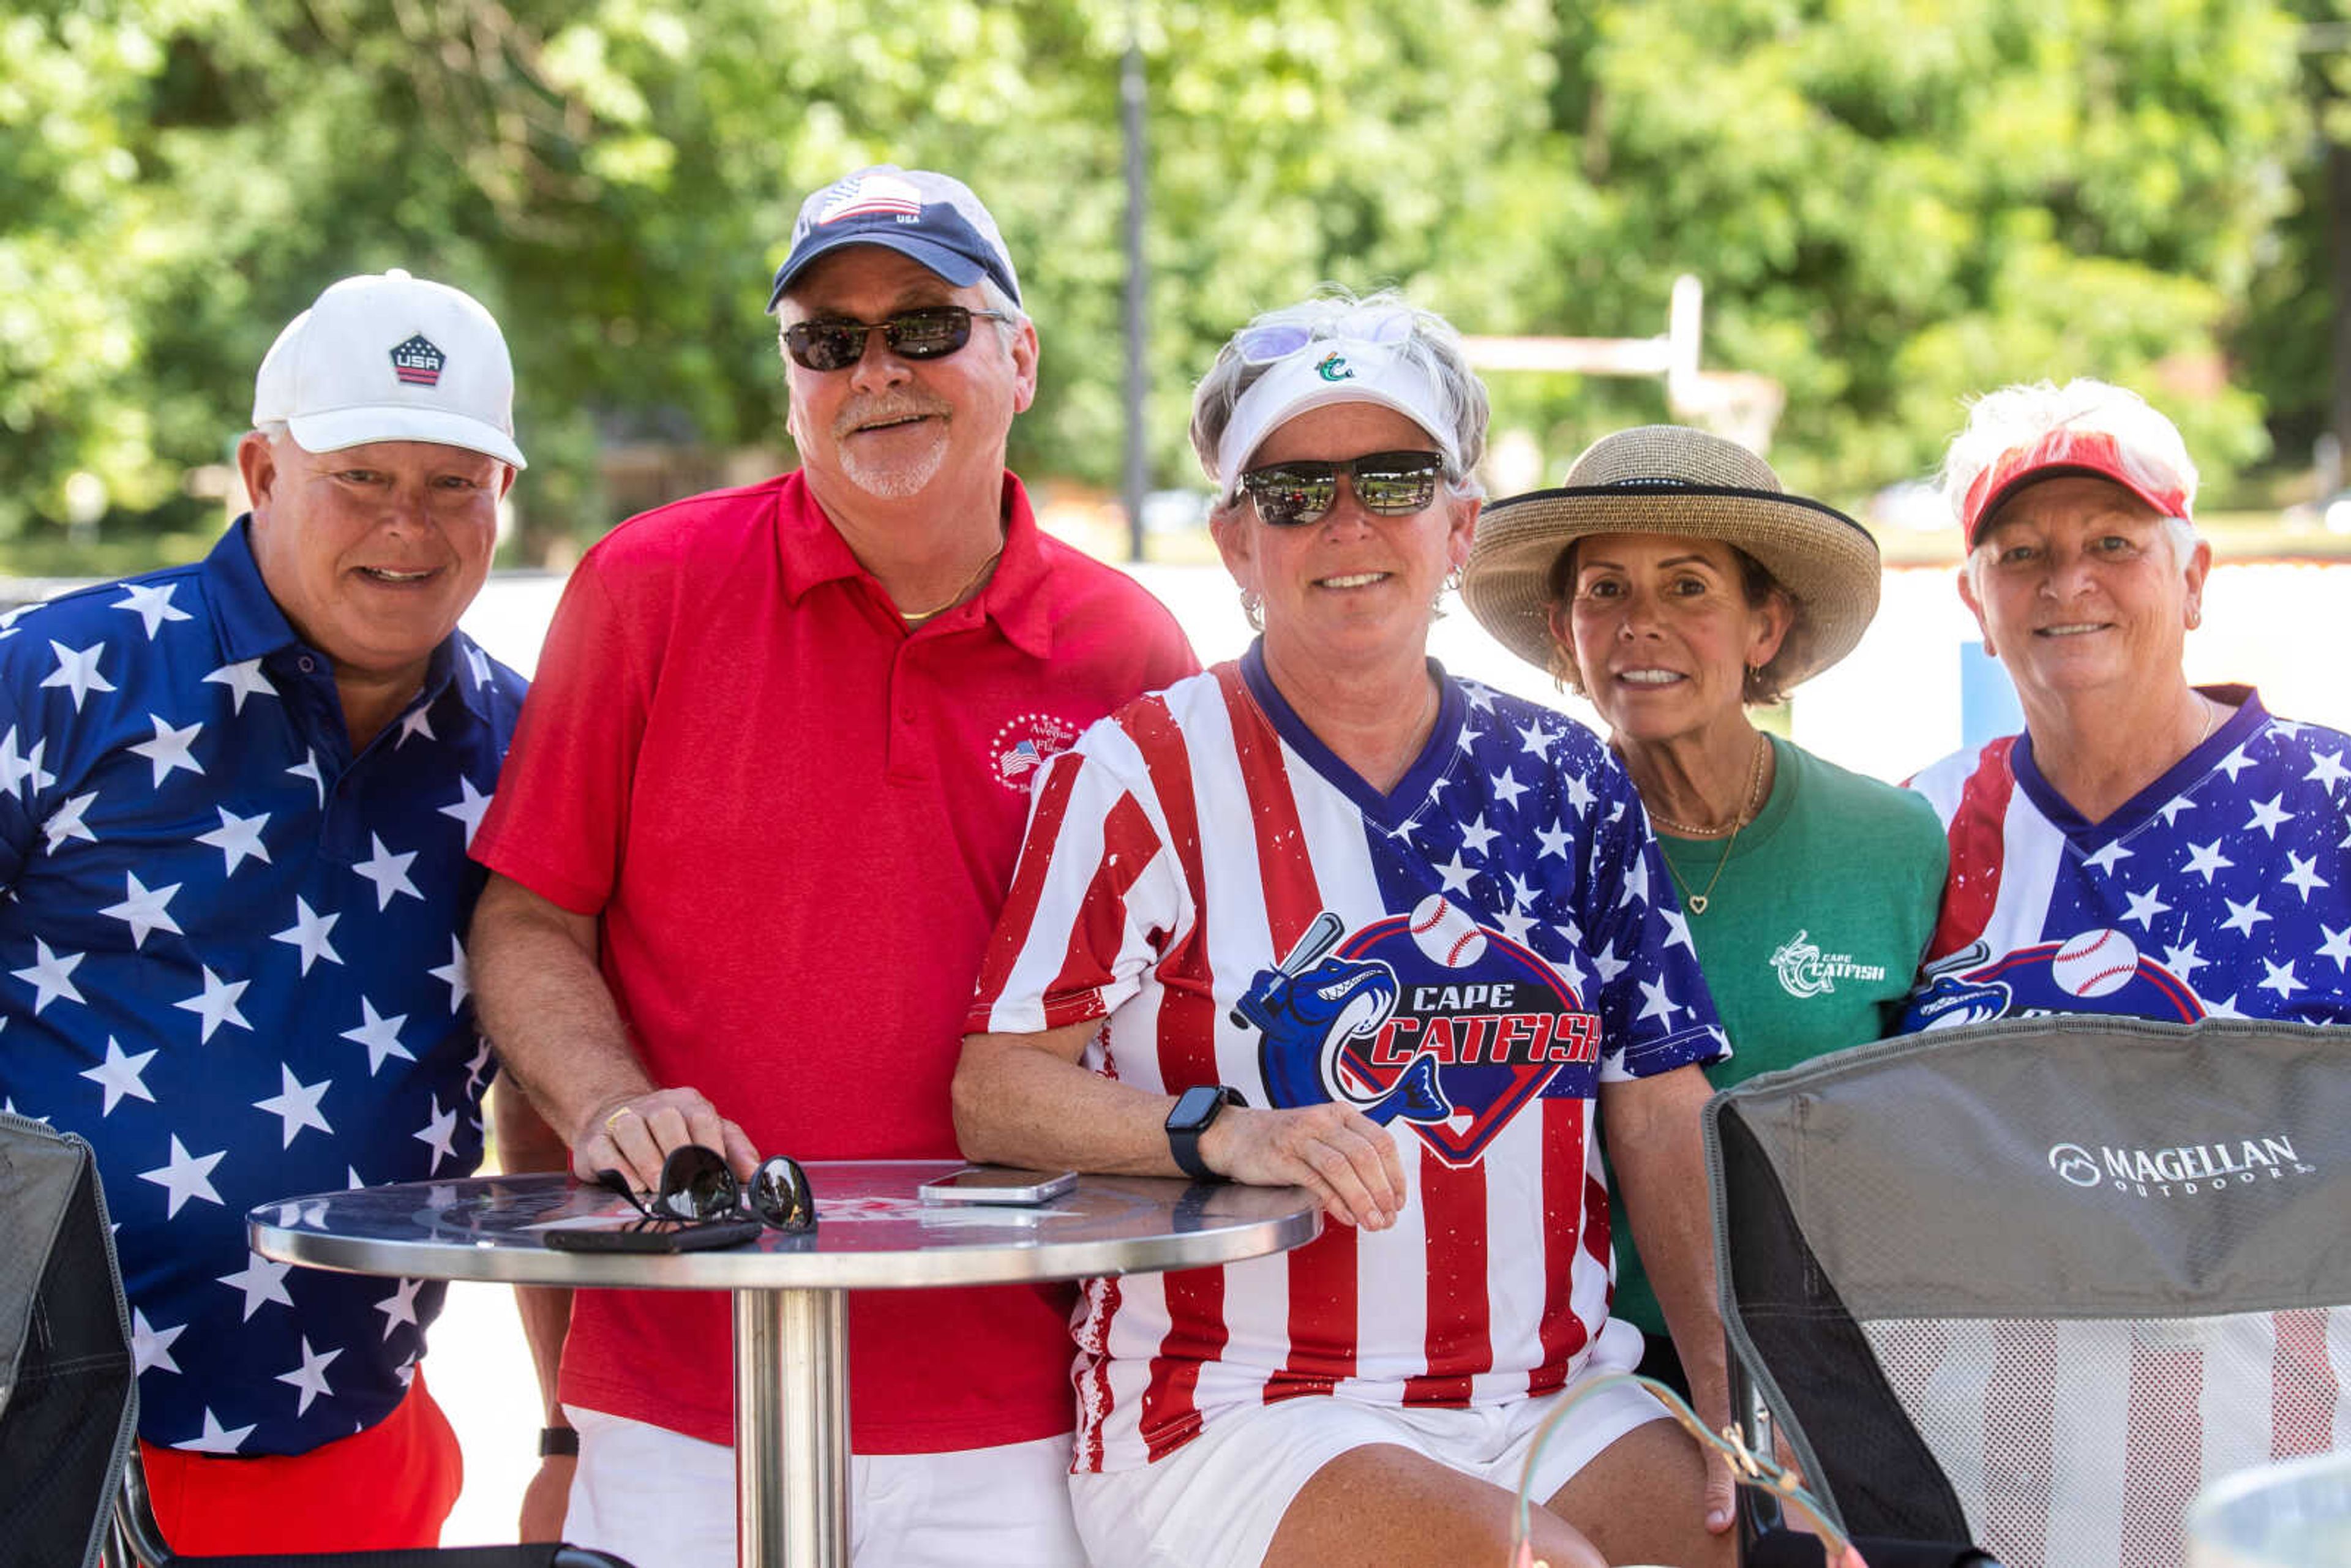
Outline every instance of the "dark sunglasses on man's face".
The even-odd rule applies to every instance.
[[[813,1228],[817,1212],[807,1176],[801,1166],[789,1156],[772,1155],[759,1165],[747,1186],[739,1183],[723,1155],[703,1145],[686,1145],[672,1151],[665,1159],[650,1205],[638,1197],[621,1171],[600,1171],[598,1184],[622,1196],[649,1218],[697,1223],[731,1219],[747,1210],[769,1227],[795,1233]]]
[[[974,318],[1002,321],[1014,319],[1007,313],[992,310],[974,310],[959,306],[939,306],[906,310],[872,324],[845,318],[818,318],[795,323],[785,330],[785,344],[792,359],[805,369],[822,372],[847,369],[862,359],[871,332],[881,331],[891,352],[909,361],[928,361],[954,354],[967,344]]]
[[[1296,460],[1245,471],[1240,486],[1250,496],[1262,520],[1276,528],[1320,522],[1336,505],[1338,476],[1344,473],[1361,507],[1380,516],[1402,516],[1418,512],[1433,503],[1442,474],[1442,455],[1429,451],[1392,451],[1364,455],[1347,461]]]

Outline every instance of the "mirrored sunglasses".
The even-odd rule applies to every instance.
[[[1237,350],[1247,363],[1264,363],[1283,359],[1319,340],[1343,339],[1361,343],[1382,344],[1399,343],[1410,336],[1416,317],[1410,308],[1397,306],[1381,306],[1355,309],[1320,323],[1283,322],[1246,329],[1236,340]]]
[[[1444,471],[1441,455],[1429,451],[1394,451],[1367,454],[1346,461],[1295,460],[1245,471],[1240,479],[1241,489],[1250,497],[1261,519],[1273,527],[1303,526],[1322,521],[1335,507],[1339,475],[1345,474],[1358,503],[1367,511],[1383,516],[1405,516],[1423,510],[1432,503]]]
[[[959,306],[939,306],[903,311],[879,322],[868,323],[846,318],[819,318],[794,323],[784,331],[785,345],[793,361],[807,370],[826,372],[850,368],[862,359],[871,333],[880,330],[890,351],[905,360],[926,361],[952,355],[967,345],[974,318],[1003,321],[1015,319],[1008,313],[993,310],[974,310]]]
[[[638,1196],[622,1172],[611,1168],[598,1172],[597,1184],[622,1196],[649,1219],[697,1223],[733,1219],[747,1212],[773,1228],[800,1233],[814,1228],[817,1210],[805,1170],[789,1156],[774,1155],[759,1163],[747,1186],[739,1182],[721,1154],[704,1145],[688,1144],[672,1151],[664,1159],[657,1186],[649,1202]]]

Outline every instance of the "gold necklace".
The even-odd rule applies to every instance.
[[[1722,853],[1703,891],[1691,894],[1661,843],[1658,850],[1677,890],[1681,894],[1686,908],[1692,916],[1703,916],[1708,906],[1711,895],[1732,854],[1739,833],[1758,808],[1756,794],[1761,782],[1763,760],[1768,752],[1768,739],[1759,731],[1750,779],[1741,810],[1735,816]],[[1677,826],[1665,819],[1652,815],[1653,821]]]
[[[998,549],[980,563],[978,567],[947,600],[931,610],[913,612],[898,611],[898,614],[911,628],[954,607],[963,600],[999,559],[1004,548],[1000,543]]]
[[[2189,749],[2191,752],[2202,744],[2211,734],[2221,708],[2220,704],[2198,693],[2197,696],[2199,703],[2206,709],[2206,717],[2199,736]]]
[[[1769,746],[1761,731],[1756,733],[1758,743],[1746,795],[1740,807],[1728,824],[1705,827],[1680,823],[1651,809],[1647,813],[1653,825],[1665,828],[1680,836],[1698,839],[1712,839],[1736,832],[1742,821],[1755,810],[1755,793],[1761,783],[1763,757]]]

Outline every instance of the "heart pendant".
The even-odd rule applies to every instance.
[[[1703,915],[1707,909],[1708,901],[1706,895],[1701,894],[1690,896],[1687,901],[1688,911],[1692,915]]]

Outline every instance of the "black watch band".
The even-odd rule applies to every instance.
[[[573,1427],[542,1427],[538,1443],[538,1452],[541,1458],[559,1457],[577,1457],[580,1450],[579,1434]]]
[[[1200,1140],[1227,1105],[1247,1106],[1247,1100],[1239,1091],[1222,1085],[1201,1085],[1183,1091],[1165,1123],[1172,1155],[1178,1167],[1194,1180],[1218,1180],[1222,1178],[1207,1165],[1198,1152]]]

